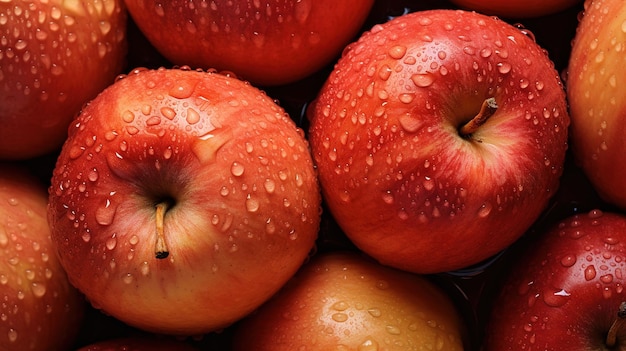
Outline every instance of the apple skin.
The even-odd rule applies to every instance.
[[[54,251],[46,218],[46,208],[47,200],[46,187],[23,167],[7,163],[0,163],[0,258],[0,297],[3,301],[0,305],[0,350],[38,351],[56,351],[67,350],[75,340],[84,314],[85,304],[84,298],[70,283]]]
[[[0,36],[4,39],[0,43],[0,65],[1,69],[0,82],[0,159],[26,159],[54,152],[61,146],[67,135],[67,128],[84,103],[94,97],[114,80],[124,67],[127,49],[126,32],[127,13],[121,0],[66,2],[56,1],[12,1],[0,3]]]
[[[499,0],[449,0],[454,4],[464,9],[475,11],[489,15],[493,15],[511,18],[534,18],[554,14],[558,12],[563,11],[583,1],[581,0],[509,0],[505,1]]]
[[[417,273],[435,273],[463,268],[489,258],[517,240],[541,214],[558,188],[566,153],[569,119],[562,82],[546,52],[520,30],[495,18],[460,10],[432,10],[412,13],[374,27],[346,50],[308,111],[310,121],[309,138],[325,201],[338,224],[357,247],[384,264]],[[471,136],[461,135],[458,129],[477,114],[483,102],[493,96],[499,108]]]
[[[220,0],[194,6],[186,1],[126,0],[128,10],[137,25],[156,48],[174,64],[233,71],[243,79],[265,86],[279,85],[294,82],[316,72],[336,58],[357,33],[366,19],[374,0],[300,0],[296,1],[286,0]]]
[[[197,349],[189,344],[183,342],[170,339],[153,337],[133,336],[122,337],[99,341],[82,347],[75,351],[198,351]]]
[[[49,221],[54,242],[71,281],[83,292],[95,307],[132,326],[162,334],[197,335],[223,328],[250,312],[276,292],[295,272],[313,248],[320,222],[321,196],[307,143],[302,132],[282,109],[263,92],[232,76],[213,72],[194,71],[184,67],[180,69],[137,69],[108,88],[86,106],[69,131],[69,136],[58,158],[49,189]],[[156,225],[155,205],[163,201],[172,203],[164,217],[164,236],[170,255],[159,260],[155,255]]]
[[[233,351],[253,350],[264,351],[311,350],[378,350],[383,351],[415,349],[463,350],[463,342],[466,328],[450,298],[439,288],[424,277],[383,266],[365,256],[352,252],[337,251],[314,256],[283,288],[280,292],[257,311],[247,317],[238,324],[234,336]]]
[[[567,80],[567,91],[572,122],[571,129],[571,139],[572,151],[577,163],[584,171],[598,193],[604,200],[626,210],[626,185],[623,180],[626,175],[626,165],[622,161],[626,152],[626,144],[623,137],[626,123],[623,117],[626,110],[626,91],[621,88],[626,82],[624,78],[626,73],[623,51],[626,34],[623,30],[623,24],[626,19],[626,9],[622,1],[585,1],[583,15],[576,32],[569,62]]]
[[[617,348],[608,348],[604,343],[608,330],[615,319],[621,302],[626,300],[623,272],[626,267],[626,217],[620,213],[603,212],[596,209],[588,212],[570,216],[530,241],[516,257],[511,268],[507,272],[498,294],[493,301],[492,314],[486,330],[485,351],[528,350],[570,350],[574,351],[623,349],[626,330],[619,332]]]

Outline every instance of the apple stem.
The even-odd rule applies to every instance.
[[[485,100],[482,104],[481,108],[478,114],[463,126],[460,130],[460,134],[463,136],[469,136],[472,134],[492,116],[497,110],[498,106],[494,97],[490,97]]]
[[[161,202],[156,205],[156,234],[155,257],[158,259],[163,259],[169,257],[169,251],[167,245],[165,241],[164,230],[164,217],[167,210],[168,204],[165,202]]]
[[[626,322],[626,302],[621,302],[617,314],[617,318],[615,319],[608,332],[605,343],[608,348],[613,348],[617,342],[617,338],[618,332],[622,329]]]

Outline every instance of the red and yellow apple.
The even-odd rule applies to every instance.
[[[255,350],[263,351],[320,350],[404,350],[413,349],[436,350],[463,350],[465,331],[464,323],[450,298],[438,287],[424,277],[383,266],[362,255],[345,252],[333,252],[315,256],[283,288],[276,296],[238,324],[234,337],[233,351]]]
[[[77,337],[85,306],[84,298],[70,283],[57,257],[51,240],[49,228],[46,217],[47,198],[45,185],[28,172],[23,167],[0,162],[0,349],[10,351],[63,351],[68,349]]]
[[[572,152],[578,164],[583,170],[601,197],[606,201],[626,210],[626,164],[625,160],[626,146],[624,135],[626,128],[626,90],[622,88],[626,83],[626,56],[623,52],[626,48],[626,8],[622,1],[608,0],[585,1],[585,10],[576,32],[570,58],[567,79],[567,93],[571,117],[571,136]]]
[[[67,135],[67,128],[83,104],[109,85],[122,70],[125,62],[126,46],[126,27],[127,15],[122,0],[52,1],[19,1],[0,1],[0,125],[0,159],[25,159],[54,152],[61,146]]]
[[[460,10],[432,10],[411,13],[374,27],[346,49],[308,112],[310,122],[309,137],[325,200],[338,224],[359,248],[383,264],[418,273],[432,273],[463,268],[489,258],[517,240],[541,214],[558,188],[567,147],[569,118],[563,86],[558,73],[544,50],[517,28],[496,18]]]
[[[373,4],[374,0],[295,0],[224,0],[196,3],[186,1],[126,0],[127,9],[137,25],[158,51],[175,64],[232,71],[242,78],[261,85],[276,85],[290,83],[312,74],[334,60],[340,54],[343,47],[353,39],[365,21]]]
[[[491,316],[486,331],[485,351],[531,350],[559,351],[564,350],[576,351],[597,350],[623,350],[626,346],[626,305],[622,306],[626,300],[624,289],[626,264],[626,218],[623,214],[606,212],[596,209],[586,213],[572,215],[535,237],[516,255],[512,267],[504,271],[506,275],[502,284],[493,284],[499,291],[491,305]]]
[[[182,69],[136,70],[116,82],[88,104],[72,125],[54,170],[49,191],[49,218],[53,240],[70,279],[87,297],[94,306],[132,326],[159,333],[183,335],[198,335],[226,327],[256,308],[273,294],[294,274],[313,248],[320,222],[320,195],[309,149],[303,133],[280,107],[262,91],[235,77],[219,73]]]

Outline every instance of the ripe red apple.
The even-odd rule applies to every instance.
[[[20,166],[1,162],[0,167],[0,344],[0,350],[41,351],[67,350],[75,340],[83,317],[85,302],[83,297],[70,283],[54,251],[46,218],[47,195],[45,186]]]
[[[238,324],[234,336],[233,351],[254,350],[288,351],[295,350],[406,350],[410,349],[439,350],[463,350],[464,324],[450,298],[440,289],[424,277],[386,267],[355,253],[333,252],[314,256],[279,293],[257,311]]]
[[[626,143],[624,143],[624,132],[626,121],[623,117],[626,110],[626,90],[622,89],[626,82],[626,73],[624,55],[626,36],[624,24],[626,20],[626,8],[622,1],[598,0],[585,2],[585,10],[576,32],[570,58],[567,79],[567,91],[572,122],[571,131],[571,140],[573,155],[599,194],[604,200],[626,210],[626,184],[623,180],[626,175],[626,164],[623,160],[626,153]]]
[[[626,328],[626,306],[621,306],[626,300],[624,290],[626,262],[626,218],[623,214],[603,212],[597,209],[589,212],[570,216],[530,242],[516,257],[514,264],[507,272],[499,294],[493,302],[491,317],[486,332],[485,351],[530,350],[558,351],[563,350],[581,351],[586,350],[623,350],[625,346]]]
[[[477,11],[489,15],[493,15],[511,18],[531,18],[549,15],[568,9],[578,3],[582,2],[582,0],[509,0],[505,1],[499,0],[449,0],[453,3],[467,10]]]
[[[183,342],[169,339],[153,337],[133,336],[123,337],[99,341],[82,347],[76,351],[197,351],[197,349],[189,344]]]
[[[568,114],[562,82],[546,52],[520,30],[496,18],[460,10],[431,10],[412,13],[375,26],[347,49],[309,110],[311,145],[325,199],[332,214],[350,239],[361,249],[384,264],[414,272],[429,273],[458,269],[477,263],[495,254],[519,238],[541,214],[558,187],[567,147]]]
[[[127,15],[122,0],[48,1],[0,1],[0,66],[0,139],[0,159],[25,159],[50,153],[60,148],[67,135],[67,128],[83,104],[111,83],[123,68],[126,50],[126,25]]]
[[[105,90],[85,107],[72,126],[56,164],[49,192],[49,218],[53,240],[70,279],[96,307],[132,326],[159,333],[187,335],[197,335],[225,327],[250,312],[276,292],[295,272],[312,250],[319,226],[321,198],[307,143],[302,132],[282,109],[262,91],[232,76],[182,69],[136,70]]]
[[[161,53],[175,64],[232,71],[242,78],[261,85],[276,85],[289,83],[308,76],[328,64],[338,56],[345,45],[351,41],[363,24],[373,4],[374,0],[295,0],[220,0],[195,4],[187,1],[126,0],[128,11],[138,26],[150,41]]]

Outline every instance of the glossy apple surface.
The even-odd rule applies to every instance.
[[[274,297],[267,303],[237,326],[233,350],[270,350],[274,351],[291,350],[403,350],[411,349],[463,350],[464,324],[449,297],[424,277],[386,267],[359,254],[343,252],[334,252],[316,256]]]
[[[45,185],[41,183],[22,167],[0,162],[0,299],[0,349],[5,350],[36,351],[56,351],[67,350],[76,338],[83,315],[85,304],[84,298],[70,283],[54,251],[46,218],[46,208],[47,198]]]
[[[67,128],[83,104],[111,83],[124,67],[126,50],[126,27],[127,15],[122,0],[52,1],[20,1],[0,1],[0,68],[0,125],[0,159],[25,159],[53,152],[61,146],[67,135]]]
[[[485,351],[528,350],[538,349],[547,351],[568,350],[576,351],[589,350],[624,350],[626,330],[622,327],[615,329],[617,340],[611,344],[607,342],[612,324],[616,321],[620,305],[626,298],[624,291],[624,275],[626,252],[626,217],[618,213],[604,212],[597,210],[570,216],[530,242],[518,255],[502,284],[500,293],[493,302],[492,316],[486,331]]]
[[[625,57],[623,53],[626,36],[624,25],[626,18],[626,8],[621,1],[585,1],[585,9],[575,37],[568,68],[567,89],[572,121],[571,132],[571,141],[573,153],[578,163],[603,199],[626,210],[626,184],[623,180],[626,175],[626,164],[622,161],[626,152],[626,144],[623,139],[626,122],[623,117],[626,110],[626,90],[622,89],[626,81]]]
[[[50,187],[49,218],[54,242],[71,281],[87,296],[94,306],[133,326],[160,333],[187,335],[201,334],[225,327],[251,311],[277,291],[305,260],[316,238],[320,220],[320,194],[307,143],[302,132],[276,103],[261,91],[231,76],[184,69],[136,70],[107,89],[87,106],[76,120],[57,161]]]
[[[581,0],[509,0],[505,1],[499,0],[451,0],[451,2],[460,7],[467,10],[471,10],[490,15],[502,16],[509,18],[531,18],[549,15],[565,10],[583,1]]]
[[[562,82],[544,50],[520,30],[495,18],[459,10],[433,10],[412,13],[375,26],[347,49],[309,110],[311,146],[324,196],[332,214],[346,234],[359,248],[384,264],[414,272],[431,273],[457,269],[477,263],[495,254],[519,238],[540,215],[557,189],[566,151],[569,119]]]
[[[138,26],[150,41],[163,55],[176,64],[208,69],[213,68],[232,71],[242,78],[263,85],[276,85],[289,83],[308,76],[328,64],[338,56],[345,45],[351,41],[363,24],[373,4],[374,0],[294,0],[220,0],[196,4],[185,1],[126,0],[128,10]]]

